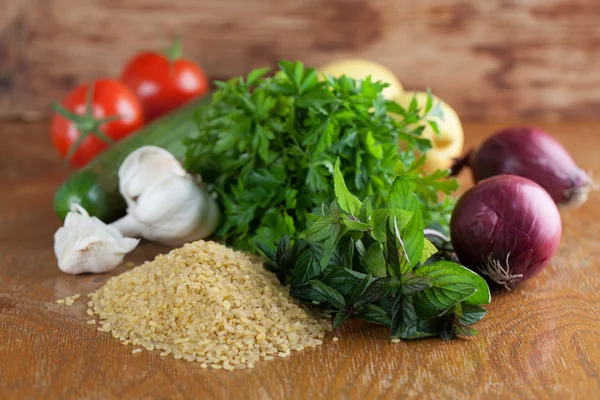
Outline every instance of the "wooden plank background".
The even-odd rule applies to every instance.
[[[275,65],[278,59],[298,59],[314,65],[349,56],[361,56],[378,61],[391,68],[408,88],[421,89],[429,87],[453,106],[463,118],[482,119],[528,118],[545,119],[570,118],[600,118],[600,0],[590,0],[247,0],[0,0],[0,119],[14,118],[35,119],[48,117],[50,100],[60,98],[71,88],[85,80],[118,74],[122,65],[136,49],[161,48],[170,34],[183,33],[186,56],[200,62],[212,78],[221,79],[246,72],[253,67]]]

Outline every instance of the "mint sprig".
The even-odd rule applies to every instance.
[[[484,278],[458,264],[444,260],[431,260],[436,252],[435,246],[425,238],[423,233],[422,206],[408,179],[402,176],[395,179],[380,208],[372,206],[370,198],[360,200],[347,189],[338,159],[334,165],[333,184],[336,201],[321,208],[320,214],[309,217],[310,225],[292,245],[287,238],[279,242],[278,248],[287,252],[271,259],[267,266],[281,277],[292,276],[291,280],[281,280],[290,284],[290,293],[299,299],[316,304],[332,314],[335,328],[353,317],[389,327],[391,338],[411,339],[437,336],[448,339],[458,335],[469,336],[478,333],[470,326],[482,319],[486,311],[480,306],[490,303],[490,292]]]

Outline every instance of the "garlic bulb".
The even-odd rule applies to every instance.
[[[131,153],[123,163],[119,171],[120,190],[128,205],[128,215],[111,224],[125,235],[140,237],[170,246],[176,246],[187,242],[205,238],[214,233],[220,221],[220,210],[215,200],[206,192],[201,181],[195,179],[185,171],[172,154],[161,148],[153,146],[144,146]]]
[[[58,265],[61,271],[71,274],[79,274],[88,272],[95,273],[101,273],[111,270],[121,262],[125,254],[133,250],[139,244],[139,239],[126,238],[115,228],[105,224],[96,217],[92,217],[79,205],[73,204],[65,220],[64,226],[57,230],[54,237],[54,251],[58,261]]]

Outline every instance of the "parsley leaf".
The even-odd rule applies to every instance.
[[[223,211],[223,221],[216,236],[240,249],[257,252],[259,241],[272,249],[283,234],[295,239],[309,226],[307,216],[337,197],[341,211],[358,218],[368,207],[382,209],[393,182],[398,175],[403,176],[424,206],[421,213],[424,225],[448,220],[451,208],[438,208],[437,191],[450,193],[457,185],[443,174],[426,175],[422,169],[422,158],[415,158],[414,150],[423,151],[430,146],[429,141],[421,137],[418,124],[423,118],[416,103],[407,109],[384,99],[381,92],[387,85],[368,78],[359,82],[347,77],[319,79],[315,70],[298,62],[280,61],[279,72],[272,75],[270,70],[263,68],[251,72],[246,76],[215,83],[218,89],[209,105],[201,107],[196,114],[197,135],[186,140],[185,167],[192,172],[200,174],[210,190],[215,192]],[[345,220],[345,227],[354,230],[360,227]],[[380,225],[376,234],[380,239],[385,232]],[[360,199],[370,202],[366,207],[361,207]],[[398,218],[399,226],[404,224],[405,216]],[[360,222],[367,225],[373,222],[363,218]],[[430,113],[436,109],[432,103]]]

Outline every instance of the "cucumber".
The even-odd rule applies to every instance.
[[[210,103],[212,96],[209,94],[200,99],[173,111],[147,125],[138,131],[118,142],[100,154],[85,167],[75,172],[65,180],[55,193],[54,200],[54,211],[62,221],[70,210],[72,203],[80,204],[90,215],[95,216],[108,223],[113,221],[125,214],[126,203],[119,192],[118,171],[122,163],[130,153],[142,146],[153,145],[164,148],[180,159],[184,156],[186,150],[182,140],[197,132],[194,121],[194,113],[202,106]]]

